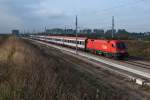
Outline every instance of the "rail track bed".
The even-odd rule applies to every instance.
[[[150,65],[148,64],[138,62],[134,61],[125,61],[125,63],[126,63],[137,66],[142,68],[149,69],[150,69]]]
[[[105,69],[110,70],[116,73],[118,73],[126,77],[132,79],[130,80],[139,81],[141,82],[137,82],[137,84],[142,85],[149,85],[150,79],[150,71],[149,64],[147,63],[142,62],[142,65],[139,61],[138,63],[131,61],[133,62],[127,61],[119,61],[107,58],[102,57],[97,55],[90,54],[86,52],[80,51],[79,50],[77,55],[76,56],[76,51],[70,48],[68,48],[64,47],[51,44],[46,42],[34,40],[31,40],[51,47],[53,47],[60,50],[65,53],[73,56],[83,60],[84,59],[93,64],[96,64],[98,66],[99,64],[104,65],[99,67],[103,67]]]

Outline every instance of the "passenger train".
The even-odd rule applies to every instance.
[[[89,39],[85,37],[76,37],[78,38],[74,37],[60,36],[52,36],[36,35],[30,35],[30,38],[46,42],[51,43],[58,45],[70,47],[75,49],[77,45],[78,49],[83,50],[87,52],[90,52],[95,54],[104,56],[113,58],[118,59],[122,59],[126,57],[128,57],[129,53],[128,55],[127,48],[124,42],[119,40],[107,40],[93,39]]]

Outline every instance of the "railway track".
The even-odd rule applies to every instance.
[[[117,61],[110,59],[105,58],[107,59],[103,58],[105,57],[100,57],[96,55],[90,54],[85,52],[79,51],[78,54],[77,56],[76,54],[75,50],[69,48],[57,46],[52,44],[40,41],[35,40],[31,40],[36,42],[39,43],[44,44],[44,45],[53,47],[57,49],[61,49],[59,50],[64,51],[67,53],[72,53],[72,55],[80,57],[82,58],[83,57],[90,60],[91,62],[96,61],[97,65],[99,63],[97,62],[107,65],[108,68],[108,65],[111,70],[111,68],[116,70],[116,73],[118,70],[118,73],[122,73],[122,75],[125,75],[133,78],[134,77],[136,79],[140,79],[138,78],[142,79],[142,81],[140,84],[141,86],[144,82],[143,80],[150,81],[150,68],[148,64],[143,64],[132,61],[133,62],[128,61],[124,62]],[[144,69],[141,69],[142,67]],[[139,68],[140,66],[141,68]]]
[[[131,59],[130,57],[128,61],[117,61],[120,62],[125,63],[135,66],[143,68],[148,69],[150,70],[150,63],[142,61],[139,62],[136,58],[135,60],[133,57]],[[111,58],[113,59],[109,58],[108,58],[101,56],[100,57],[105,60],[111,59],[113,61],[115,59]],[[93,54],[97,56],[99,55]],[[91,52],[91,54],[92,54],[92,53]]]
[[[150,69],[150,65],[148,64],[146,64],[134,61],[123,61],[128,64],[129,64],[143,68]]]
[[[149,64],[143,63],[145,62],[141,63],[143,62],[132,61],[132,62],[140,64],[147,66],[149,66],[150,68],[150,62]]]

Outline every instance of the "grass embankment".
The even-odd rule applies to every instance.
[[[145,97],[144,95],[136,95],[137,92],[132,92],[127,88],[121,88],[121,86],[117,87],[116,85],[111,83],[112,80],[109,80],[105,81],[98,79],[102,82],[98,83],[97,84],[95,77],[91,76],[87,74],[86,75],[74,68],[73,64],[69,63],[66,63],[65,60],[58,58],[60,57],[53,56],[57,54],[52,54],[49,56],[42,51],[41,51],[39,47],[34,45],[27,41],[15,38],[16,37],[11,37],[4,40],[6,41],[1,44],[0,45],[0,100],[136,100],[142,97],[146,98]],[[105,80],[108,78],[103,75],[102,76]]]
[[[131,56],[139,57],[140,58],[144,58],[145,60],[149,60],[150,62],[150,42],[146,41],[148,42],[140,41],[136,41],[130,40],[132,41],[125,41],[128,47],[128,51]]]

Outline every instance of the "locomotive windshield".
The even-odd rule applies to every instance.
[[[117,43],[116,47],[117,45],[117,48],[121,49],[125,49],[126,47],[124,43],[122,42],[118,43]]]

